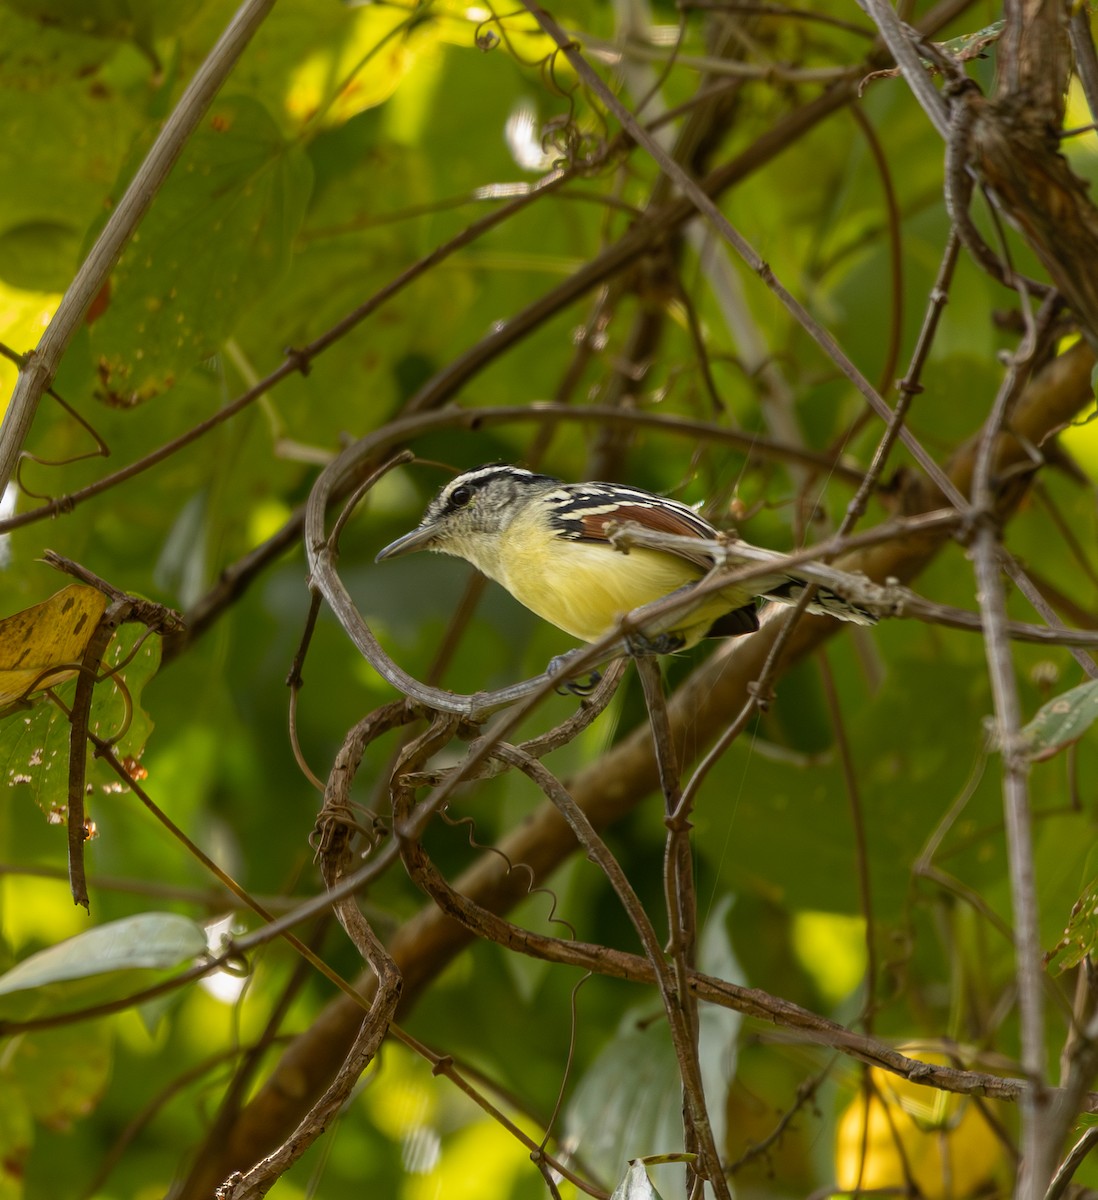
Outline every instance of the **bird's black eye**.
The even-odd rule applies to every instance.
[[[473,489],[466,485],[462,485],[454,489],[449,498],[451,506],[455,508],[465,507],[469,504],[473,496]]]

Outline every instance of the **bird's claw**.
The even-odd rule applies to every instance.
[[[680,635],[672,633],[663,633],[650,637],[638,632],[626,636],[624,640],[627,652],[633,657],[641,657],[670,654],[682,649],[685,639]]]
[[[573,695],[581,698],[589,696],[595,689],[602,678],[602,674],[597,670],[593,670],[577,679],[565,679],[555,689],[559,695]],[[551,676],[562,674],[567,671],[569,663],[576,653],[572,652],[556,656],[551,660],[546,669],[546,674]]]

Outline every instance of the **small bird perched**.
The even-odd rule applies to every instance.
[[[633,547],[625,554],[611,545],[608,528],[627,521],[658,532],[707,539],[720,537],[717,530],[687,505],[630,486],[603,482],[570,483],[498,462],[467,471],[446,484],[430,504],[418,526],[378,552],[377,561],[424,549],[464,558],[542,618],[583,641],[595,642],[614,629],[621,615],[696,583],[714,567],[712,554],[701,544],[696,553]],[[786,573],[774,573],[721,589],[674,616],[672,626],[632,640],[631,648],[664,653],[694,645],[704,637],[736,636],[759,629],[755,597],[793,604],[808,584]],[[877,620],[873,614],[821,586],[807,611],[867,625]]]

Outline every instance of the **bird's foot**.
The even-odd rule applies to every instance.
[[[626,636],[624,640],[627,652],[634,657],[640,657],[670,654],[682,649],[685,644],[685,640],[681,635],[667,632],[652,636],[637,632]]]
[[[555,690],[562,695],[574,695],[581,698],[588,696],[593,692],[602,678],[601,672],[594,670],[577,678],[565,678]],[[564,654],[556,656],[547,664],[546,673],[551,676],[566,674],[569,664],[580,650],[574,650]]]

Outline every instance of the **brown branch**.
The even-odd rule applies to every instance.
[[[70,712],[70,723],[67,818],[67,841],[70,888],[74,903],[90,911],[84,865],[84,844],[89,835],[86,825],[84,803],[89,722],[92,699],[103,656],[116,629],[127,616],[128,606],[125,600],[115,600],[104,612],[84,652]]]
[[[1090,198],[1087,184],[1074,173],[1060,151],[1058,135],[1069,66],[1066,11],[1060,0],[1013,0],[1005,5],[1007,19],[999,53],[1000,71],[993,100],[972,97],[973,119],[968,145],[971,165],[1004,216],[1023,235],[1073,309],[1091,342],[1098,342],[1098,212]]]
[[[702,1177],[709,1179],[718,1196],[730,1196],[717,1153],[701,1080],[698,1004],[688,989],[688,971],[696,965],[697,939],[697,899],[694,881],[689,809],[682,806],[681,772],[669,722],[660,669],[655,657],[645,656],[635,660],[644,695],[664,805],[666,833],[663,880],[669,935],[667,950],[676,989],[674,996],[663,996],[667,1017],[681,1027],[681,1035],[672,1038],[679,1062],[679,1071],[682,1084],[685,1152],[699,1155]]]
[[[374,980],[369,1008],[333,1080],[290,1135],[245,1174],[231,1176],[217,1191],[218,1200],[251,1200],[265,1195],[279,1178],[298,1160],[323,1132],[340,1108],[346,1103],[361,1074],[377,1052],[390,1027],[403,986],[399,969],[374,933],[353,896],[343,896],[333,903],[333,910],[353,944],[368,964]],[[337,816],[350,812],[350,789],[367,743],[376,733],[378,723],[367,720],[355,726],[345,740],[332,768],[325,792],[323,814]],[[335,838],[324,844],[319,856],[322,874],[328,890],[336,888],[349,872],[354,862],[350,838]],[[443,723],[419,740],[424,758],[442,740],[448,740],[454,723]]]

